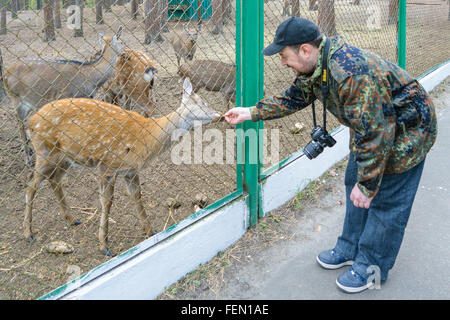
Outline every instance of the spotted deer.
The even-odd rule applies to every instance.
[[[177,66],[180,67],[181,57],[186,62],[191,61],[193,58],[196,51],[197,45],[198,34],[201,32],[202,24],[198,23],[195,28],[195,32],[191,33],[188,29],[187,25],[184,23],[184,31],[178,29],[174,30],[170,35],[169,33],[168,39],[174,49],[177,60]]]
[[[58,99],[70,97],[93,97],[114,72],[118,56],[124,55],[123,45],[118,40],[122,32],[122,25],[115,35],[106,37],[101,33],[98,34],[98,41],[102,48],[101,52],[90,61],[82,62],[71,60],[54,60],[42,58],[27,58],[17,62],[5,69],[3,80],[4,86],[17,112],[17,120],[20,136],[24,143],[26,163],[32,167],[32,152],[29,146],[29,142],[25,132],[25,123],[27,118],[45,104]]]
[[[114,105],[118,105],[127,110],[134,110],[146,117],[151,116],[155,107],[154,99],[152,96],[152,91],[158,72],[155,65],[147,54],[141,51],[135,50],[125,49],[125,54],[118,58],[115,72],[102,88],[104,95],[104,100]]]
[[[178,75],[182,78],[190,77],[195,92],[202,88],[203,88],[209,91],[223,92],[226,107],[230,101],[235,102],[236,87],[235,74],[235,64],[228,64],[220,61],[208,60],[193,60],[184,64],[179,68]]]
[[[99,170],[100,190],[100,199],[102,211],[98,236],[102,252],[109,256],[115,255],[107,247],[108,227],[108,218],[113,199],[115,180],[119,174],[124,175],[128,191],[135,203],[145,235],[152,235],[153,229],[142,203],[138,172],[148,166],[151,158],[167,149],[171,143],[196,125],[209,123],[221,119],[220,114],[209,108],[193,90],[190,80],[186,79],[183,85],[183,92],[180,108],[161,118],[146,118],[133,111],[128,111],[103,101],[88,99],[65,99],[52,102],[42,107],[29,121],[28,132],[36,154],[36,163],[34,169],[34,175],[26,191],[26,203],[24,225],[24,237],[30,241],[34,240],[31,226],[32,222],[32,203],[39,185],[44,179],[48,180],[65,218],[69,223],[76,225],[81,223],[70,211],[65,199],[61,185],[61,181],[67,170],[73,163],[86,167],[95,167]]]

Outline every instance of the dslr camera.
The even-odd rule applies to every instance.
[[[325,147],[331,147],[335,145],[336,141],[323,127],[319,126],[315,126],[311,133],[311,137],[313,141],[309,142],[304,148],[304,153],[310,160],[315,158],[322,152]]]

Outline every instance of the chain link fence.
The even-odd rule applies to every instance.
[[[5,90],[0,109],[0,213],[2,217],[0,239],[0,299],[29,299],[38,297],[110,259],[106,254],[121,253],[144,240],[147,232],[164,230],[236,189],[236,166],[232,148],[222,148],[216,145],[233,139],[234,130],[224,122],[206,124],[194,130],[176,145],[178,149],[159,150],[177,126],[184,128],[193,121],[187,112],[171,116],[181,105],[185,77],[190,77],[193,88],[210,109],[222,114],[233,104],[235,81],[234,71],[235,39],[234,6],[228,1],[23,1],[1,1],[1,35],[2,73]],[[46,145],[51,139],[61,139],[43,155],[46,161],[37,163],[35,145],[30,144],[33,154],[30,158],[44,178],[32,202],[32,233],[24,226],[27,186],[32,184],[33,169],[24,156],[24,138],[17,117],[26,122],[45,104],[59,98],[95,98],[94,103],[85,99],[54,103],[51,109],[60,109],[60,117],[51,112],[38,114],[36,132],[45,136],[37,145]],[[139,181],[128,171],[132,167],[139,167],[153,154],[146,169],[139,170]],[[98,101],[107,101],[138,113],[125,114]],[[189,105],[196,104],[196,113],[209,110],[196,98],[191,98]],[[147,220],[143,220],[136,189],[140,187]],[[70,154],[74,162],[69,164],[52,157],[56,154]],[[73,251],[67,254],[49,253],[47,246],[60,240],[51,251]],[[61,185],[64,193],[58,202],[58,187],[51,184]],[[102,218],[102,212],[111,205],[109,216]],[[136,114],[153,118],[146,122]],[[56,138],[55,129],[63,136]],[[114,191],[110,181],[115,181]],[[102,245],[108,239],[107,246]]]
[[[153,231],[165,230],[198,210],[236,190],[236,166],[233,128],[224,122],[218,122],[207,110],[222,114],[235,104],[235,58],[236,44],[235,2],[231,0],[71,0],[0,0],[0,63],[4,87],[1,91],[0,118],[0,216],[0,299],[31,299],[39,297],[110,259],[105,253],[121,253],[142,241]],[[386,0],[325,0],[321,1],[267,0],[264,7],[265,45],[271,43],[277,26],[291,14],[315,21],[327,36],[339,34],[349,43],[374,52],[393,62],[397,62],[397,2]],[[407,69],[415,76],[448,59],[449,45],[448,3],[438,0],[408,0],[407,31]],[[194,90],[209,109],[196,98],[190,100],[211,122],[194,129],[171,148],[159,151],[164,142],[162,134],[170,135],[174,130],[172,113],[180,108],[186,76],[190,78]],[[266,122],[263,128],[279,130],[279,160],[283,159],[300,149],[310,141],[312,113],[307,109],[284,118]],[[292,71],[280,64],[278,56],[264,58],[264,96],[280,93],[290,86],[294,78]],[[33,173],[36,167],[46,171],[32,203],[32,234],[24,218],[27,200],[31,204]],[[36,145],[46,147],[36,151],[32,144],[27,158],[25,141],[34,135],[20,130],[23,122],[26,130],[31,117]],[[37,110],[44,105],[62,98],[79,98],[56,103],[34,116]],[[147,168],[139,170],[139,181],[131,169],[140,168],[151,155]],[[70,155],[73,162],[53,158],[53,154]],[[328,128],[336,128],[339,122],[329,116]],[[104,103],[109,102],[137,113],[128,113]],[[36,160],[36,153],[47,160],[47,167]],[[178,119],[185,125],[189,115],[183,112]],[[143,218],[138,188],[148,219]],[[64,196],[60,196],[58,185],[63,187]],[[109,216],[101,216],[111,206]],[[47,248],[57,240],[59,246]],[[317,115],[322,112],[318,102]],[[59,117],[55,110],[62,110]]]
[[[397,63],[398,57],[398,30],[399,2],[395,0],[288,0],[266,0],[264,9],[265,33],[265,45],[271,43],[277,27],[283,20],[292,15],[303,17],[316,23],[324,34],[330,37],[337,35],[341,36],[346,42],[357,47],[373,52],[392,62]],[[407,44],[406,69],[412,76],[417,77],[429,69],[449,59],[450,45],[450,9],[447,1],[435,0],[407,0]],[[310,133],[312,126],[312,113],[308,108],[289,116],[264,123],[264,129],[276,128],[280,130],[280,159],[284,159],[307,144],[311,140]],[[278,54],[271,57],[265,57],[264,88],[266,96],[277,94],[288,88],[292,83],[294,76],[290,68],[281,66]],[[331,129],[339,126],[338,120],[331,116],[327,116],[327,128]],[[316,115],[321,124],[322,105],[317,101]]]

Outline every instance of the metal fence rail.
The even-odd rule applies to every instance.
[[[222,114],[235,105],[248,107],[262,97],[279,93],[289,87],[294,79],[291,69],[281,66],[278,56],[262,57],[259,50],[272,41],[277,25],[292,14],[315,21],[327,36],[340,35],[350,44],[369,50],[396,63],[406,59],[406,68],[415,77],[449,58],[450,44],[448,3],[440,0],[413,0],[407,2],[391,0],[237,0],[64,0],[2,0],[0,4],[0,62],[3,84],[0,88],[0,216],[0,299],[34,299],[110,259],[105,253],[122,253],[145,239],[152,230],[162,231],[181,221],[196,211],[236,191],[249,192],[252,215],[249,225],[256,224],[260,210],[259,183],[266,169],[296,152],[309,142],[312,117],[309,109],[284,118],[257,124],[249,123],[233,128],[210,113]],[[189,78],[197,97],[188,101],[208,124],[193,128],[178,141],[173,134],[176,123],[183,129],[195,124],[191,114],[180,112],[185,78]],[[399,55],[399,34],[403,20],[406,30],[406,57]],[[27,200],[32,206],[32,233],[24,220]],[[241,128],[247,133],[257,129],[266,129],[255,140],[244,138]],[[43,174],[44,181],[35,189],[32,183],[38,174]],[[399,21],[399,11],[406,4],[406,18]],[[336,128],[339,122],[329,116],[329,128]],[[257,163],[249,163],[249,158],[263,154]],[[59,240],[61,247],[48,249],[48,245]],[[169,148],[159,152],[165,141],[173,142]],[[141,167],[153,153],[146,169],[129,171]],[[144,221],[139,198],[149,218]],[[65,255],[48,251],[69,250]],[[109,217],[101,215],[111,206]],[[29,157],[25,157],[29,138]],[[70,158],[69,162],[61,160],[63,155]],[[60,186],[65,195],[59,199]],[[72,98],[61,102],[54,102],[63,98]],[[37,188],[34,200],[29,199]]]

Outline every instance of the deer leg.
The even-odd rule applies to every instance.
[[[133,170],[128,172],[125,176],[125,178],[127,185],[128,192],[134,201],[138,214],[141,220],[141,224],[143,228],[146,235],[149,236],[156,234],[156,231],[153,231],[150,223],[149,218],[146,213],[142,201],[141,191],[140,184],[140,180],[138,174]]]
[[[32,232],[32,206],[35,194],[40,184],[45,178],[45,176],[35,168],[32,180],[27,188],[26,193],[26,199],[25,216],[23,224],[25,238],[30,242],[33,242],[35,238]]]
[[[108,256],[112,256],[115,254],[107,248],[108,236],[108,222],[109,214],[113,199],[114,188],[115,180],[115,176],[110,176],[102,175],[100,183],[100,200],[102,208],[102,212],[100,221],[99,234],[100,248],[103,254]]]
[[[63,213],[65,220],[69,222],[72,225],[77,225],[81,224],[81,221],[71,214],[70,210],[66,203],[64,194],[62,189],[61,182],[62,179],[65,174],[65,170],[69,167],[68,166],[61,168],[57,168],[54,173],[50,176],[48,180],[54,193],[54,194],[58,201]]]
[[[29,139],[26,134],[25,123],[26,120],[31,110],[31,106],[26,103],[22,103],[18,106],[17,111],[17,120],[19,131],[20,137],[22,140],[24,146],[25,160],[26,165],[30,167],[33,167],[33,159],[32,161],[33,152],[31,148]]]

